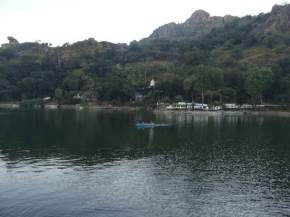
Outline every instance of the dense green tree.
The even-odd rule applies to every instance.
[[[176,96],[179,95],[184,95],[183,82],[181,77],[173,73],[165,73],[161,76],[157,77],[157,86],[156,88],[162,92],[163,97],[167,96],[168,97],[172,99]]]
[[[246,72],[245,75],[245,87],[247,92],[252,98],[255,103],[258,99],[262,105],[263,102],[263,96],[266,90],[270,88],[273,81],[273,74],[271,68],[251,66]]]
[[[221,69],[214,67],[202,65],[198,65],[198,66],[192,68],[190,72],[190,76],[185,79],[184,82],[184,88],[187,90],[197,90],[201,93],[202,103],[203,104],[204,103],[204,99],[205,93],[207,93],[211,96],[211,100],[214,93],[219,91],[222,88],[223,84],[223,72]]]
[[[134,89],[132,85],[129,81],[125,74],[122,72],[117,72],[113,74],[112,74],[106,78],[102,79],[101,83],[99,83],[101,87],[100,92],[100,99],[104,101],[112,101],[117,104],[127,102],[134,99]]]
[[[55,91],[55,98],[57,101],[58,105],[61,105],[63,100],[63,90],[60,88],[56,88]]]

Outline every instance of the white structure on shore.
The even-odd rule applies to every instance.
[[[196,110],[209,110],[209,106],[207,104],[201,103],[195,103],[193,107],[195,111]]]
[[[180,102],[179,102],[176,104],[170,105],[166,107],[166,109],[171,110],[183,110],[192,109],[193,107],[192,103]]]
[[[229,110],[236,110],[240,109],[240,106],[234,103],[228,103],[224,104],[224,109]]]
[[[179,102],[175,104],[172,104],[166,107],[167,110],[193,110],[191,109],[198,110],[209,110],[209,106],[207,104],[195,103],[196,104],[183,102]]]
[[[191,110],[210,111],[219,111],[223,110],[228,111],[247,110],[258,109],[263,109],[267,106],[263,105],[256,105],[256,106],[249,104],[245,104],[239,105],[235,103],[226,103],[222,105],[215,105],[209,106],[208,104],[202,103],[193,103],[179,102],[177,103],[171,104],[165,107],[166,106],[162,107],[165,108],[168,110]],[[272,108],[276,106],[274,105],[270,106],[273,107]],[[267,105],[268,106],[269,108],[269,105]]]
[[[153,78],[150,82],[150,83],[149,87],[152,88],[154,88],[156,84],[155,80]]]

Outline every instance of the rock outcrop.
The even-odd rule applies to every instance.
[[[226,27],[231,26],[235,26],[235,28],[244,28],[250,30],[248,33],[257,36],[261,37],[283,33],[290,33],[290,5],[288,4],[286,5],[275,5],[270,13],[262,13],[257,16],[246,16],[241,18],[228,15],[223,17],[215,16],[211,17],[209,13],[202,10],[198,10],[193,13],[192,16],[183,23],[178,24],[174,23],[170,23],[160,27],[151,34],[148,39],[165,39],[172,40],[195,39],[199,39],[207,35],[214,30],[219,30],[223,31]]]
[[[195,39],[197,39],[207,34],[216,28],[220,28],[233,21],[239,18],[231,16],[219,17],[216,16],[212,18],[208,12],[201,10],[193,12],[192,16],[183,23],[179,24],[174,23],[170,23],[160,27],[153,32],[149,38],[154,39],[172,39],[176,40],[183,39],[189,37]]]

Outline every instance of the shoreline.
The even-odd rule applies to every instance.
[[[238,110],[232,111],[228,110],[212,111],[200,111],[196,110],[188,111],[181,111],[161,110],[154,110],[154,113],[166,114],[185,115],[199,115],[212,116],[216,116],[220,115],[221,116],[226,115],[224,116],[237,115],[252,115],[257,116],[261,115],[285,117],[290,117],[290,111],[288,110],[284,111],[270,110],[265,111],[243,110]]]
[[[41,108],[47,110],[121,110],[134,111],[144,109],[149,109],[148,107],[136,106],[123,106],[103,105],[83,105],[79,104],[73,105],[69,105],[67,104],[58,106],[57,104],[47,104],[43,106],[45,107],[37,106],[33,108]],[[10,103],[0,103],[0,108],[3,109],[21,109],[20,103],[16,102],[12,102]]]
[[[154,109],[149,107],[139,106],[124,106],[102,105],[79,105],[81,104],[73,105],[62,105],[59,107],[55,104],[46,104],[43,109],[46,110],[75,110],[79,111],[83,110],[94,111],[100,110],[115,111],[135,111],[144,110],[151,111],[155,113],[182,114],[189,114],[216,115],[221,115],[225,114],[227,115],[231,114],[248,115],[268,115],[273,116],[271,115],[285,116],[290,117],[290,110],[233,110],[225,110],[213,111],[191,110],[172,110],[158,109]],[[0,103],[0,109],[21,109],[21,108],[18,102],[13,102],[9,103]]]

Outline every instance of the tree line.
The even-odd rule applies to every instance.
[[[282,103],[288,103],[290,99],[290,59],[288,55],[288,42],[282,40],[278,47],[257,42],[249,45],[248,38],[242,40],[238,39],[225,37],[216,33],[215,37],[207,37],[200,41],[192,40],[177,41],[163,40],[145,40],[138,42],[134,41],[129,44],[115,44],[107,42],[97,42],[93,38],[72,44],[67,44],[57,47],[53,47],[49,44],[36,42],[30,43],[20,43],[12,37],[8,37],[10,43],[0,46],[0,101],[18,101],[45,97],[49,96],[60,103],[89,103],[87,102],[122,104],[135,103],[135,94],[141,91],[144,96],[143,103],[168,102],[184,100],[186,101],[205,102],[212,104],[223,102],[252,103],[256,104],[265,102]],[[156,81],[155,91],[145,91],[151,79]]]

